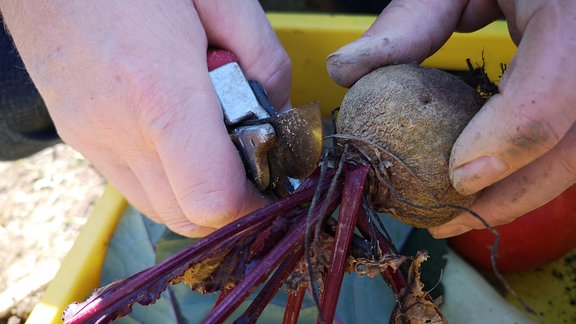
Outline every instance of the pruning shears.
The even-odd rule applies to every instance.
[[[238,58],[230,51],[210,47],[207,58],[210,76],[221,105],[225,122],[231,139],[235,144],[244,163],[247,175],[260,191],[282,197],[294,191],[300,181],[309,175],[316,169],[322,150],[322,122],[318,103],[313,103],[297,108],[293,108],[280,114],[273,108],[262,85],[255,80],[247,80],[238,62]]]

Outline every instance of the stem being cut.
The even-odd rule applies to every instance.
[[[323,319],[326,323],[333,323],[335,312],[349,252],[350,245],[361,205],[365,181],[370,169],[368,165],[351,166],[353,165],[346,165],[344,185],[342,196],[342,203],[339,214],[336,235],[331,257],[332,262],[327,274],[323,291],[324,295],[320,308]]]
[[[303,183],[293,195],[244,217],[198,241],[159,264],[125,279],[118,281],[98,290],[85,302],[71,305],[66,309],[63,319],[68,323],[95,322],[104,323],[129,314],[134,303],[146,305],[154,302],[168,285],[184,281],[195,290],[205,293],[225,291],[205,320],[206,323],[219,323],[225,319],[261,284],[266,282],[254,301],[238,319],[239,323],[254,322],[279,289],[285,284],[289,292],[289,301],[285,311],[285,323],[296,322],[306,288],[320,288],[319,305],[319,320],[332,323],[344,272],[357,271],[366,274],[381,273],[401,301],[401,294],[409,290],[407,283],[398,267],[404,259],[395,254],[383,234],[371,227],[367,218],[372,211],[366,209],[364,190],[365,180],[371,169],[369,165],[352,163],[342,159],[338,164],[342,172],[326,166],[323,173],[317,172]],[[317,227],[321,229],[319,234],[311,235],[311,250],[306,254],[306,233]],[[338,205],[340,209],[336,226],[331,215]],[[364,237],[360,237],[353,232],[356,227]],[[351,252],[350,246],[355,244],[360,247]],[[373,246],[379,246],[378,251],[374,251]],[[249,253],[237,253],[240,249]]]

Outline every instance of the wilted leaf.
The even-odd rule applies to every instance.
[[[409,291],[405,292],[401,302],[402,307],[396,315],[395,323],[426,324],[434,324],[447,323],[440,310],[439,303],[441,302],[441,298],[435,301],[430,296],[424,289],[424,284],[420,281],[421,271],[421,264],[428,259],[428,253],[419,250],[411,265],[408,274],[408,286]]]

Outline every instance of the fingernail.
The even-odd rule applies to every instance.
[[[443,225],[437,227],[429,228],[429,231],[432,236],[436,239],[441,239],[463,234],[473,229],[469,227],[464,225]]]
[[[370,37],[363,37],[355,41],[344,46],[328,56],[327,61],[327,67],[330,77],[338,84],[344,87],[350,87],[364,74],[368,72],[359,67],[365,64],[364,60],[370,60],[370,46],[366,46],[370,41]]]
[[[350,59],[350,55],[370,42],[370,37],[362,37],[342,47],[328,56],[327,61],[331,64],[340,64],[351,63]]]
[[[497,157],[493,156],[484,156],[460,166],[452,171],[452,181],[456,189],[463,194],[470,194],[475,193],[501,179],[502,175],[508,170],[508,166],[504,161]]]

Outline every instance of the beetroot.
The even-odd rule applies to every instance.
[[[360,156],[357,160],[372,166],[371,197],[373,206],[408,224],[418,227],[430,227],[439,225],[452,219],[459,211],[450,206],[455,205],[468,207],[474,202],[475,196],[463,196],[454,189],[450,182],[448,170],[451,149],[459,134],[483,104],[483,100],[472,88],[456,77],[440,70],[413,65],[394,65],[380,68],[360,79],[345,96],[338,117],[338,133],[355,136],[350,140],[343,140],[356,148]],[[390,189],[397,191],[402,197],[391,193]]]

